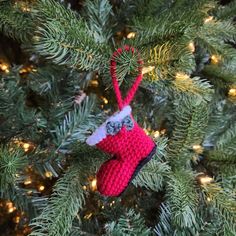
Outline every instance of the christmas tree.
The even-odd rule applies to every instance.
[[[236,1],[192,0],[95,0],[73,1],[39,0],[0,0],[0,141],[0,182],[1,206],[0,235],[54,236],[105,235],[122,236],[126,235],[191,236],[236,236],[236,49],[236,30],[234,18],[236,14]],[[84,142],[103,122],[117,110],[117,105],[109,71],[110,61],[113,52],[128,45],[138,50],[143,62],[142,69],[143,79],[132,105],[134,119],[154,141],[157,147],[154,156],[141,170],[119,197],[104,196],[97,191],[97,181],[96,174],[102,164],[112,157],[95,147],[91,147]],[[117,60],[117,76],[122,93],[125,94],[132,85],[140,67],[137,54],[126,50]]]

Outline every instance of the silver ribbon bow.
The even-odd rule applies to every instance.
[[[106,133],[110,135],[115,135],[120,131],[123,126],[127,127],[126,128],[126,130],[132,130],[134,126],[134,124],[130,116],[126,116],[122,121],[108,121],[106,124]]]

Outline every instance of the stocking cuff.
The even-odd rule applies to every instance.
[[[114,122],[118,121],[121,122],[125,117],[130,115],[132,111],[131,107],[129,105],[124,107],[123,108],[121,111],[117,112],[106,120],[103,124],[96,129],[92,135],[87,138],[86,143],[91,146],[95,145],[101,141],[107,136],[106,125],[109,121],[114,121]]]

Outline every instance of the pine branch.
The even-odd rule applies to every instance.
[[[19,172],[21,172],[27,165],[27,159],[22,150],[14,146],[12,147],[5,147],[1,146],[0,149],[0,179],[1,193],[1,197],[7,198],[5,199],[11,198],[11,194],[14,188],[16,188],[16,185],[19,178],[16,176],[19,176]]]
[[[217,141],[216,142],[214,150],[209,152],[209,159],[212,161],[224,161],[230,163],[235,163],[235,159],[236,143],[236,125],[234,124],[232,124],[224,133],[219,136]]]
[[[196,210],[198,202],[197,193],[194,187],[194,178],[193,173],[183,170],[177,171],[170,176],[170,180],[167,186],[167,195],[168,199],[167,201],[170,207],[172,213],[171,218],[172,222],[176,227],[181,228],[196,228],[198,223],[196,219]]]
[[[0,31],[2,31],[5,35],[23,42],[29,42],[32,37],[33,33],[34,24],[33,19],[29,13],[25,13],[20,10],[15,4],[15,7],[11,1],[2,1],[4,2],[0,2],[0,9],[1,7],[0,16]]]
[[[23,150],[18,147],[14,146],[0,146],[0,188],[1,186],[0,196],[2,199],[11,200],[18,209],[22,210],[27,211],[28,216],[31,218],[37,214],[39,209],[43,207],[46,201],[45,197],[41,197],[40,202],[37,197],[31,197],[27,196],[27,190],[21,187],[25,179],[23,172],[28,163],[27,157],[23,151]]]
[[[19,68],[13,68],[11,72],[5,75],[0,79],[1,83],[0,90],[0,114],[2,118],[0,125],[0,135],[1,139],[9,140],[10,138],[18,136],[28,139],[32,138],[32,139],[36,138],[37,129],[41,126],[44,121],[42,118],[40,121],[41,114],[36,112],[36,110],[31,107],[27,106],[25,101],[27,95],[25,90],[20,85]]]
[[[234,0],[232,1],[226,5],[224,6],[219,7],[217,10],[216,15],[218,19],[222,20],[226,20],[233,19],[235,17],[236,7],[236,1]]]
[[[77,165],[73,165],[75,166],[69,168],[65,174],[56,184],[54,188],[53,194],[49,200],[48,204],[41,214],[31,223],[33,230],[30,236],[66,236],[70,233],[72,226],[72,222],[75,217],[77,213],[82,207],[84,203],[84,194],[82,189],[80,176],[81,168]]]
[[[168,163],[164,162],[161,161],[161,157],[165,156],[165,151],[167,140],[166,138],[159,138],[156,144],[158,148],[156,152],[156,154],[148,164],[144,166],[142,170],[136,177],[132,182],[135,186],[138,186],[145,187],[154,191],[158,191],[162,189],[164,185],[165,178],[169,175],[170,169]]]
[[[160,207],[160,211],[159,222],[156,226],[154,230],[154,231],[157,235],[158,236],[166,236],[173,235],[173,229],[171,223],[171,214],[169,205],[162,203]]]
[[[79,20],[73,11],[63,8],[63,5],[52,0],[40,0],[35,10],[35,15],[41,23],[37,30],[37,35],[35,38],[35,49],[40,54],[60,65],[68,65],[71,67],[75,67],[84,70],[95,70],[105,66],[109,58],[106,52],[108,52],[107,47],[101,44],[97,44],[95,40],[90,35],[86,24],[81,17]]]
[[[236,72],[236,68],[230,68],[223,65],[206,65],[203,70],[204,77],[205,76],[212,78],[221,79],[226,82],[234,82],[236,81],[236,77],[235,72]]]
[[[58,150],[61,149],[65,148],[67,145],[71,144],[75,141],[79,140],[81,141],[85,141],[86,135],[90,134],[90,130],[94,130],[97,126],[97,122],[99,122],[99,116],[91,115],[94,104],[92,100],[87,98],[85,102],[82,103],[79,107],[75,107],[75,109],[74,110],[67,113],[61,125],[56,128],[56,129],[52,131],[55,135],[56,140],[55,141]]]
[[[140,214],[137,214],[133,211],[135,210],[130,209],[127,213],[122,216],[117,222],[112,222],[105,225],[106,233],[105,235],[110,236],[137,236],[135,235],[149,236],[151,232],[150,233],[150,229],[145,225],[144,219],[143,219]]]
[[[91,35],[97,43],[108,43],[112,35],[112,31],[111,16],[112,14],[113,16],[112,7],[108,0],[97,0],[93,1],[89,0],[91,1],[86,1],[85,6],[84,13],[84,17],[87,18],[90,36]]]
[[[175,126],[168,148],[168,153],[167,157],[173,166],[181,168],[190,162],[192,146],[196,144],[200,144],[202,141],[205,129],[207,125],[209,112],[208,103],[196,97],[187,97],[185,98],[176,99],[175,104],[174,119],[175,117]]]
[[[207,198],[211,200],[209,204],[213,205],[218,210],[223,221],[223,225],[224,235],[232,235],[232,236],[236,234],[236,206],[235,193],[233,192],[225,192],[223,188],[218,184],[217,183],[213,183],[203,187],[205,193]]]

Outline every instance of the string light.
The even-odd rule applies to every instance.
[[[31,195],[33,192],[34,191],[30,190],[27,192],[27,195]]]
[[[220,60],[220,57],[216,55],[212,55],[211,58],[211,63],[214,64],[218,64]]]
[[[101,209],[104,209],[105,207],[106,206],[102,205]]]
[[[104,103],[104,104],[108,104],[108,102],[109,102],[107,98],[103,97],[101,97]]]
[[[204,153],[203,152],[203,147],[200,145],[193,145],[192,148],[195,152],[195,153],[200,154]]]
[[[30,12],[31,10],[29,6],[26,2],[15,2],[15,7],[19,8],[21,11],[26,12]]]
[[[147,73],[149,73],[155,69],[155,66],[146,66],[148,67],[143,67],[142,69],[142,73],[143,75]]]
[[[232,97],[236,97],[236,88],[231,88],[230,90],[229,88],[228,95],[228,96]]]
[[[206,185],[211,183],[213,180],[213,178],[209,176],[201,176],[200,175],[199,180],[202,185]]]
[[[150,130],[149,130],[145,128],[142,130],[144,131],[146,135],[150,135]]]
[[[9,65],[7,63],[1,62],[0,63],[0,69],[2,72],[9,73]]]
[[[30,179],[28,179],[24,181],[24,185],[28,185],[32,183],[32,180]]]
[[[13,203],[9,201],[6,202],[6,206],[8,209],[8,213],[11,213],[15,211],[16,209],[16,207],[14,207]]]
[[[129,33],[128,33],[126,37],[129,39],[135,38],[136,34],[135,32],[131,32]]]
[[[204,23],[208,23],[213,20],[213,16],[207,16],[209,17],[205,18]]]
[[[209,197],[207,197],[207,201],[210,202],[211,200],[211,198]]]
[[[25,152],[29,151],[30,145],[29,143],[24,143],[23,146],[23,148]]]
[[[158,138],[160,136],[160,132],[158,130],[154,132],[153,136],[154,138]]]
[[[95,178],[91,181],[91,185],[90,183],[92,191],[96,191],[97,189],[97,179]]]
[[[88,219],[87,220],[91,218],[93,214],[94,213],[89,213],[85,215],[84,218],[84,219]]]
[[[99,84],[98,80],[91,80],[90,83],[91,86],[94,87],[98,87],[99,85]]]
[[[20,221],[20,216],[16,216],[15,218],[14,216],[14,222],[18,224]]]
[[[45,186],[41,185],[40,185],[38,189],[39,191],[43,191],[45,188]]]
[[[176,77],[177,80],[186,80],[190,78],[190,76],[189,75],[182,72],[177,72],[175,77]]]
[[[195,47],[194,42],[190,42],[188,46],[189,50],[193,53],[195,52]]]
[[[16,209],[16,207],[11,207],[8,209],[8,213],[11,213],[15,211]]]
[[[87,186],[84,185],[82,188],[84,189],[82,190],[87,190]]]
[[[31,143],[27,143],[19,139],[13,139],[13,143],[17,145],[19,147],[23,148],[25,152],[27,152],[33,150],[35,148],[33,144]]]
[[[47,178],[51,178],[53,176],[52,172],[48,171],[47,172],[46,170],[45,175]]]
[[[166,129],[163,129],[159,132],[163,135],[166,133]]]

